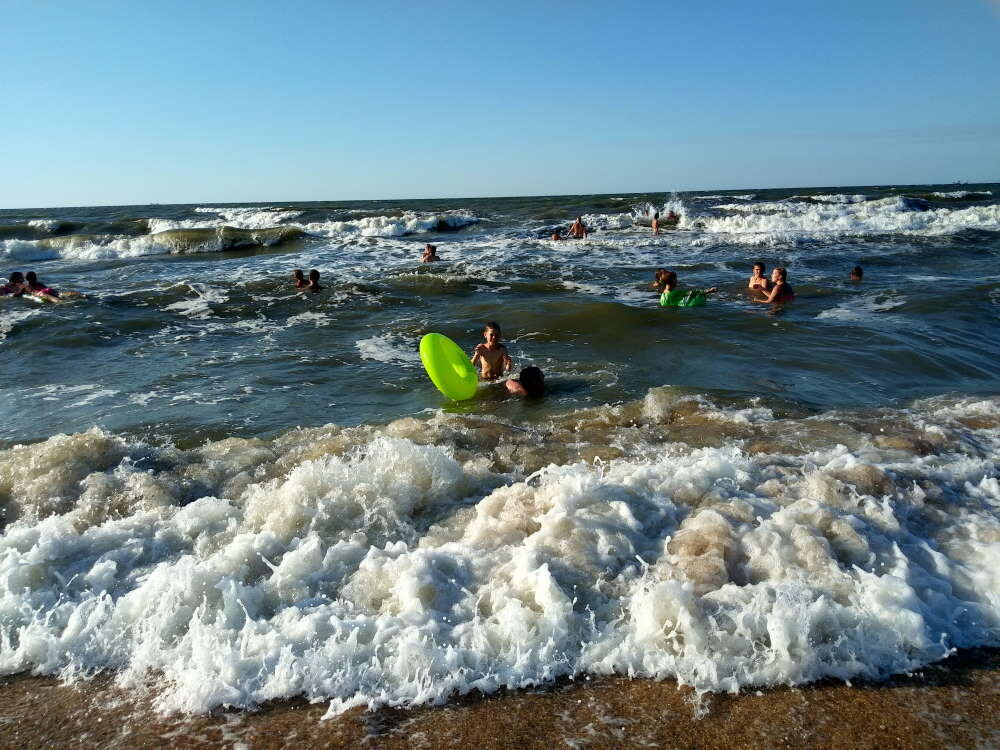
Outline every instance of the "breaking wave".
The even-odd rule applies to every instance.
[[[612,673],[676,679],[703,692],[821,680],[878,678],[944,658],[953,648],[1000,644],[1000,399],[929,399],[901,409],[780,417],[758,402],[724,405],[661,387],[638,402],[566,413],[543,425],[516,427],[485,417],[438,414],[426,420],[404,418],[384,426],[296,429],[269,440],[232,437],[187,450],[137,442],[97,429],[0,451],[0,673],[30,670],[75,681],[110,668],[123,686],[156,685],[160,711],[201,712],[220,705],[251,706],[290,695],[330,701],[331,714],[353,707],[441,702],[455,693],[532,686],[563,676]]]

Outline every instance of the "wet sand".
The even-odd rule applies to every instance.
[[[152,710],[149,697],[124,693],[105,675],[75,688],[61,685],[57,680],[23,675],[0,678],[0,748],[121,748],[152,747],[191,748],[226,747],[246,749],[291,747],[442,748],[712,748],[813,747],[836,748],[1000,748],[1000,649],[968,650],[918,673],[875,684],[820,683],[797,689],[786,688],[705,697],[700,718],[691,692],[670,682],[605,678],[562,683],[542,689],[458,697],[444,706],[404,710],[352,711],[331,720],[321,720],[327,705],[297,700],[278,701],[255,711],[219,711],[196,717],[161,717]]]

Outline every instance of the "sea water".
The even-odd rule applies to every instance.
[[[1000,643],[1000,272],[1000,184],[496,199],[11,210],[0,212],[0,254],[9,272],[34,270],[47,285],[84,292],[86,298],[51,306],[0,298],[3,401],[0,426],[0,671],[50,674],[74,681],[111,669],[122,686],[154,686],[161,710],[195,712],[298,695],[329,702],[332,714],[354,705],[414,705],[469,691],[543,684],[559,677],[611,673],[676,679],[703,692],[885,675],[918,668],[959,648]],[[538,402],[512,399],[490,384],[468,403],[450,404],[426,380],[416,348],[422,334],[438,330],[472,350],[487,320],[499,321],[517,367],[534,364],[544,370],[549,393]],[[648,283],[659,266],[677,271],[682,286],[721,287],[704,309],[660,309]],[[786,267],[797,298],[781,308],[756,303],[744,288],[752,264]],[[320,269],[323,292],[302,295],[290,283],[292,269]],[[548,240],[578,215],[594,230],[585,241]],[[654,237],[647,223],[655,210],[678,212],[681,224]],[[441,263],[418,263],[424,242],[438,244]],[[864,282],[847,278],[855,263],[865,268]]]

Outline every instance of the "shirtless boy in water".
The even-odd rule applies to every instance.
[[[479,367],[481,380],[494,380],[512,369],[512,362],[506,347],[500,342],[501,332],[499,324],[495,322],[488,322],[484,328],[483,334],[485,342],[476,346],[471,360],[473,364]]]
[[[770,287],[770,281],[765,274],[765,266],[763,262],[758,262],[753,265],[752,274],[748,282],[748,289],[759,289],[765,292],[769,291]]]

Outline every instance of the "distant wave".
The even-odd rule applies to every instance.
[[[271,247],[302,237],[303,231],[291,226],[262,229],[239,229],[230,227],[175,229],[139,236],[87,235],[72,235],[36,240],[0,240],[0,256],[25,261],[36,261],[56,259],[95,260],[136,257],[161,254],[185,254],[219,252],[227,250]]]
[[[916,234],[929,236],[951,234],[970,229],[1000,231],[1000,205],[975,206],[957,210],[945,208],[934,209],[924,200],[904,196],[853,203],[768,202],[753,204],[729,204],[715,208],[725,211],[723,216],[700,216],[696,225],[707,232],[730,234],[734,240],[756,244],[834,236],[867,236],[885,234]]]
[[[398,215],[377,215],[344,221],[316,222],[300,225],[305,232],[322,236],[332,236],[346,234],[357,234],[367,237],[397,237],[417,233],[454,231],[477,223],[482,220],[466,211],[452,211],[437,213],[418,213],[409,211]]]

